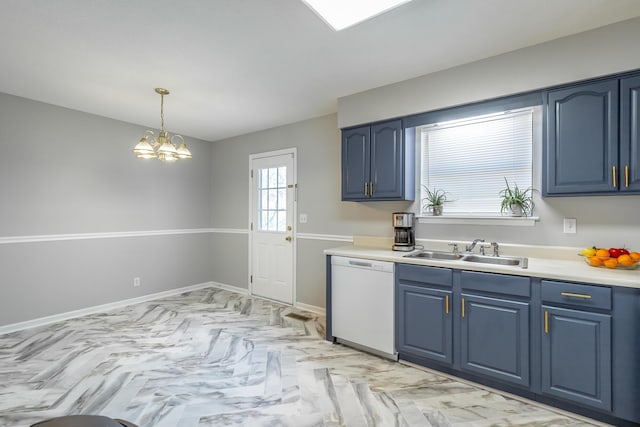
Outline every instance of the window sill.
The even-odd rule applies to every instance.
[[[489,225],[512,226],[535,226],[536,221],[539,221],[539,217],[519,217],[497,216],[475,216],[453,215],[443,215],[441,216],[421,216],[417,217],[418,223],[433,224],[448,224],[471,225]]]

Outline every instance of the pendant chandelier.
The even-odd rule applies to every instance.
[[[146,130],[143,136],[133,150],[137,158],[152,159],[157,158],[161,161],[166,162],[174,162],[180,159],[191,159],[192,155],[185,145],[184,138],[180,135],[172,135],[165,129],[163,108],[164,100],[164,96],[171,92],[163,88],[155,88],[155,92],[161,96],[160,110],[161,122],[161,127],[157,139],[154,132],[150,130]],[[175,145],[174,140],[179,140],[178,146]]]

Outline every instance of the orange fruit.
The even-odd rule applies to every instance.
[[[629,254],[632,260],[636,261],[640,261],[640,252],[632,252]]]
[[[603,261],[604,266],[608,268],[616,268],[618,263],[618,260],[615,258],[610,258]]]
[[[623,266],[631,266],[635,264],[635,260],[634,262],[630,255],[622,254],[624,255],[620,255],[617,260],[620,265]]]
[[[599,267],[603,265],[603,261],[599,258],[597,256],[593,256],[588,259],[591,266]]]
[[[596,252],[596,256],[601,259],[605,259],[610,257],[609,251],[606,249],[598,249]]]

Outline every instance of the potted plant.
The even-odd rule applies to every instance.
[[[500,191],[499,195],[502,197],[501,206],[501,212],[510,211],[512,216],[517,217],[526,216],[532,213],[534,207],[534,203],[532,199],[532,187],[522,190],[515,184],[511,187],[505,176],[505,179],[506,188]]]
[[[426,193],[426,197],[421,200],[423,213],[431,209],[433,216],[438,216],[442,215],[442,210],[444,203],[448,202],[447,194],[444,190],[438,189],[431,190],[427,187],[423,185],[423,187]]]

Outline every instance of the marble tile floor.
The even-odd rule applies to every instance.
[[[0,426],[23,427],[44,419],[71,414],[97,414],[128,420],[144,427],[264,426],[478,426],[590,426],[599,424],[471,385],[435,373],[394,362],[324,341],[324,318],[277,304],[215,288],[209,288],[0,336]]]

